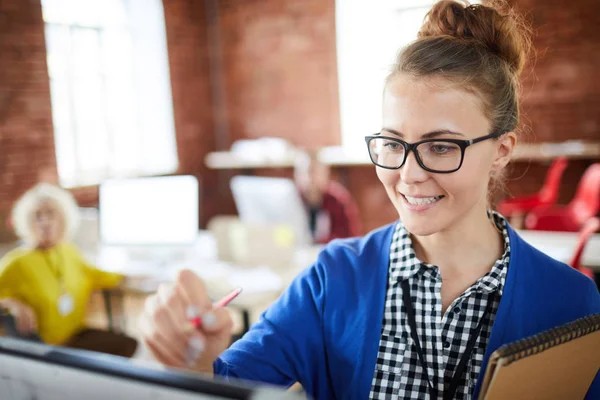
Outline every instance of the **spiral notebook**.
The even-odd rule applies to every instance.
[[[600,314],[595,314],[501,347],[491,355],[481,391],[480,399],[488,400],[505,399],[583,399],[600,368]]]

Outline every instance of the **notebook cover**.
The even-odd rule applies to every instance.
[[[499,352],[495,352],[490,359],[483,385],[480,398],[485,400],[510,399],[583,399],[587,392],[600,367],[600,331],[596,331],[569,341],[546,348],[548,344],[541,344],[525,350],[526,355],[522,358],[513,361],[511,356],[502,356]]]

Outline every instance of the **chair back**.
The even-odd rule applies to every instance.
[[[560,184],[564,172],[568,164],[567,157],[561,156],[554,160],[550,166],[546,175],[546,178],[543,186],[539,193],[539,202],[545,204],[553,204],[557,201]]]
[[[578,232],[581,228],[581,224],[574,220],[568,207],[560,207],[549,205],[543,205],[535,208],[528,214],[525,220],[525,227],[529,230],[547,231]]]
[[[577,244],[572,258],[569,264],[574,268],[581,271],[581,259],[585,248],[590,238],[594,233],[600,229],[600,218],[594,217],[585,222],[579,234]]]
[[[588,167],[581,179],[575,195],[573,199],[569,204],[570,212],[572,216],[578,223],[582,224],[590,218],[596,216],[600,210],[600,163],[596,163]]]

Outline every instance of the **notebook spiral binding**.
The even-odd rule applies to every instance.
[[[499,356],[506,360],[507,365],[522,358],[537,354],[555,346],[562,344],[594,332],[600,330],[600,312],[577,320],[572,322],[540,333],[534,336],[520,340],[511,344],[505,345],[498,349]]]

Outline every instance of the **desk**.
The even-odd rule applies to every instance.
[[[281,266],[265,265],[256,267],[236,265],[218,260],[216,256],[216,242],[210,233],[202,231],[194,245],[171,254],[149,251],[136,256],[126,249],[113,247],[107,247],[85,252],[86,257],[101,270],[120,273],[128,278],[121,292],[135,297],[140,301],[157,290],[160,284],[174,281],[180,269],[189,269],[197,273],[205,282],[211,297],[217,299],[236,286],[242,286],[244,290],[235,300],[231,302],[230,306],[241,310],[244,321],[244,329],[248,329],[250,322],[249,310],[261,309],[275,300],[289,285],[296,275],[315,261],[322,246],[315,246],[294,249],[293,260],[289,265]],[[120,303],[118,308],[123,309],[123,294],[115,299]]]
[[[578,233],[564,232],[538,231],[524,231],[519,231],[519,235],[527,242],[539,250],[560,261],[568,263],[572,257],[577,241]],[[582,265],[588,266],[596,271],[600,272],[600,234],[594,234],[590,239],[584,251],[582,259]]]

